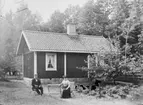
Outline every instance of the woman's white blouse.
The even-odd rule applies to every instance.
[[[69,80],[63,80],[62,83],[63,86],[69,86],[70,84]]]

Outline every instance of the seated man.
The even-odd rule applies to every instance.
[[[63,80],[61,84],[60,84],[62,92],[61,90],[61,98],[70,98],[71,96],[70,85],[70,81],[65,77],[67,76],[63,76]]]
[[[41,82],[36,73],[34,76],[34,79],[32,79],[32,90],[35,91],[40,95],[44,94],[43,93],[43,88],[41,84]]]

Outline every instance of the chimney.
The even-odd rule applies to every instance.
[[[68,24],[67,27],[67,34],[70,35],[77,35],[76,30],[76,25],[74,24]]]

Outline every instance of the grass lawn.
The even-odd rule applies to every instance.
[[[136,105],[135,103],[128,100],[106,99],[97,99],[93,96],[89,96],[77,93],[74,94],[76,95],[72,98],[68,99],[62,99],[60,98],[60,94],[56,93],[57,94],[47,94],[47,92],[42,96],[37,95],[32,92],[30,88],[25,85],[22,80],[16,80],[18,81],[14,81],[6,82],[0,81],[0,105]]]

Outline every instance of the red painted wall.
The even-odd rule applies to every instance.
[[[24,77],[33,78],[34,74],[34,54],[32,53],[27,53],[29,54],[24,54]]]
[[[61,78],[63,76],[64,72],[64,54],[62,53],[57,53],[57,71],[46,71],[45,68],[45,54],[47,53],[42,52],[38,52],[37,55],[37,71],[40,78]]]
[[[25,40],[23,36],[22,35],[20,46],[19,44],[19,48],[18,53],[20,54],[24,53],[24,54],[29,51],[28,47]]]
[[[72,78],[80,78],[87,77],[87,72],[80,70],[82,69],[77,69],[77,67],[84,67],[82,66],[87,67],[87,63],[86,65],[85,60],[87,60],[87,55],[89,54],[85,54],[71,53],[67,53],[67,77]]]
[[[37,71],[40,78],[61,78],[64,74],[64,53],[57,53],[57,71],[46,71],[45,68],[45,54],[47,53],[43,52],[38,52],[37,55]],[[72,78],[80,78],[87,77],[87,72],[83,71],[79,69],[76,68],[79,67],[87,66],[85,62],[85,61],[87,58],[87,54],[79,54],[73,53],[75,54],[69,53],[67,53],[67,77]]]

